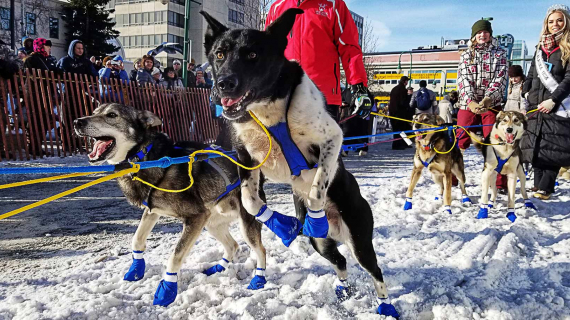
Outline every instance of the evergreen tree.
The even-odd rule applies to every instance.
[[[66,22],[67,31],[66,36],[66,40],[69,44],[72,40],[78,39],[83,42],[89,56],[103,56],[111,54],[119,48],[107,42],[107,40],[114,39],[119,35],[118,31],[113,29],[115,22],[108,16],[115,10],[109,10],[104,7],[111,0],[69,0],[64,6],[62,19]]]

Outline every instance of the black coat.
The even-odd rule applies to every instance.
[[[535,109],[541,103],[546,100],[551,99],[556,102],[555,109],[551,112],[555,113],[560,104],[560,102],[570,95],[570,61],[563,67],[561,59],[562,54],[560,49],[555,51],[548,58],[547,56],[540,47],[538,47],[535,54],[541,54],[545,62],[553,63],[553,66],[550,72],[559,85],[555,91],[551,94],[548,90],[542,83],[539,78],[536,71],[534,57],[528,75],[523,86],[522,92],[523,96],[528,92],[529,94],[528,98],[530,109]]]
[[[40,54],[35,52],[25,59],[24,66],[25,69],[34,69],[54,71],[55,74],[61,74],[61,70],[56,67],[56,63],[51,59],[47,59]]]
[[[554,114],[559,106],[561,101],[570,95],[570,61],[566,66],[562,66],[560,50],[553,52],[547,60],[546,54],[538,47],[536,52],[543,55],[543,59],[548,62],[554,64],[550,72],[559,84],[556,90],[551,94],[548,90],[541,82],[537,75],[534,60],[533,60],[529,74],[523,86],[523,94],[529,93],[528,98],[531,110],[536,109],[539,104],[546,100],[551,99],[556,103],[555,107],[549,115],[538,111],[529,115],[528,127],[521,141],[522,157],[523,161],[539,166],[570,166],[570,146],[568,142],[570,139],[570,118],[564,118]]]
[[[408,96],[406,87],[402,82],[395,87],[391,90],[390,94],[389,111],[390,115],[393,116],[411,120],[414,114],[410,112],[409,101],[410,101]]]

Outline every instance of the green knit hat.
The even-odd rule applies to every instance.
[[[481,19],[474,23],[474,25],[472,27],[472,31],[471,38],[472,38],[479,32],[485,30],[483,31],[488,31],[492,37],[493,32],[490,21]]]

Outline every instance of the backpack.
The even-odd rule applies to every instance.
[[[416,97],[417,109],[421,110],[422,111],[426,111],[430,109],[432,104],[431,102],[430,95],[428,90],[424,88],[421,88],[418,92]]]

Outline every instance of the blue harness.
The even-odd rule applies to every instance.
[[[512,156],[513,154],[510,155],[505,159],[504,160],[499,157],[493,147],[493,151],[498,162],[497,166],[495,169],[496,172],[500,174],[504,166],[509,160]]]
[[[287,121],[283,122],[280,122],[273,126],[267,128],[275,140],[280,146],[289,167],[292,175],[299,176],[302,170],[310,170],[317,167],[319,164],[315,164],[312,168],[304,156],[291,137]],[[287,116],[291,100],[291,95],[289,95],[286,108],[286,118]]]
[[[236,181],[232,183],[227,175],[222,168],[217,165],[214,161],[208,161],[211,159],[207,159],[203,161],[209,165],[218,172],[223,179],[226,185],[226,190],[221,194],[217,197],[215,201],[218,201],[230,192],[237,188],[242,183],[238,176]],[[142,161],[146,155],[152,148],[153,144],[152,143],[145,147],[144,147],[132,157],[129,158],[129,162],[135,162]],[[215,150],[226,153],[220,146],[211,145],[203,150]],[[150,208],[147,201],[143,199],[142,204],[145,206]],[[174,145],[174,149],[184,149],[182,148]],[[232,159],[236,160],[235,158],[230,155]],[[147,198],[149,198],[151,189]]]

